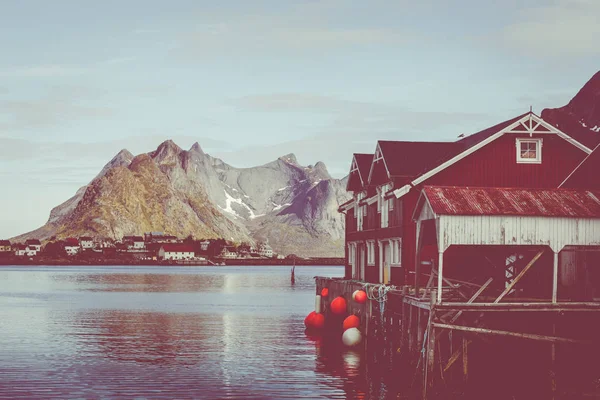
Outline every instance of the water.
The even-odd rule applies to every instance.
[[[9,398],[221,398],[263,399],[268,398],[367,398],[364,355],[355,350],[340,351],[326,350],[320,340],[308,337],[304,332],[303,319],[314,307],[314,275],[343,276],[343,267],[296,267],[296,283],[290,284],[290,267],[0,267],[0,399]]]

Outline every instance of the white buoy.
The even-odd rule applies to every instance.
[[[357,345],[361,342],[362,336],[360,332],[357,328],[352,328],[345,330],[342,337],[342,341],[345,346],[352,347]]]
[[[321,312],[321,295],[316,295],[315,302],[315,312],[318,314],[322,313]]]

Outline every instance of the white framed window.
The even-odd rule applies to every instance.
[[[385,199],[385,193],[391,188],[391,184],[386,184],[381,187],[380,196],[379,196],[382,202],[381,215],[381,226],[382,228],[386,228],[388,227],[389,217],[389,210],[388,205],[389,201]]]
[[[401,264],[401,239],[392,239],[391,242],[391,264],[393,264],[397,265]]]
[[[370,265],[375,265],[375,242],[373,241],[368,241],[366,242],[367,252],[367,264]]]
[[[362,201],[364,199],[365,195],[364,193],[359,193],[357,197],[357,206],[356,204],[357,210],[357,231],[362,231],[363,229],[363,218],[365,214],[364,206],[359,206],[359,205]]]
[[[516,141],[517,163],[531,163],[538,164],[542,162],[542,139],[520,139],[519,137]]]
[[[395,198],[393,197],[388,200],[388,207],[389,211],[393,211],[394,209]]]

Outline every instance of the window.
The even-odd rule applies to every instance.
[[[516,139],[517,155],[517,163],[541,163],[542,139]]]
[[[401,239],[394,239],[390,240],[390,248],[391,264],[393,264],[397,265],[401,264]]]
[[[367,264],[370,265],[375,265],[375,242],[373,241],[367,241],[366,246],[367,244]]]

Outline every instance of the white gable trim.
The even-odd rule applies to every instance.
[[[576,147],[589,154],[593,151],[577,141],[558,129],[547,123],[532,112],[520,119],[474,146],[468,149],[419,177],[410,183],[414,187],[450,166],[459,161],[507,133],[511,133],[546,134],[555,134],[562,138]],[[549,130],[547,131],[534,131],[540,125]],[[529,127],[523,123],[529,122]],[[536,126],[531,125],[535,120]],[[515,128],[521,128],[516,131]],[[520,129],[526,129],[525,131]]]
[[[371,181],[373,171],[375,163],[378,161],[382,160],[386,169],[387,177],[391,180],[390,174],[386,162],[384,158],[380,147],[380,143],[378,141],[376,148],[370,170],[368,179],[368,183],[372,182]]]
[[[361,183],[364,187],[364,180],[360,171],[359,166],[358,168],[358,163],[356,159],[356,155],[353,155],[353,160],[352,162],[350,174],[351,174],[354,172],[358,172],[359,177],[361,181]]]
[[[355,207],[355,201],[353,201],[345,205],[339,207],[340,209],[340,210],[348,212],[346,211],[348,211]]]
[[[376,195],[372,196],[373,197],[367,199],[366,201],[367,205],[371,205],[375,203],[377,201],[378,195]]]
[[[393,191],[393,194],[397,197],[395,198],[400,198],[407,194],[411,189],[411,185],[408,184],[404,186]]]

